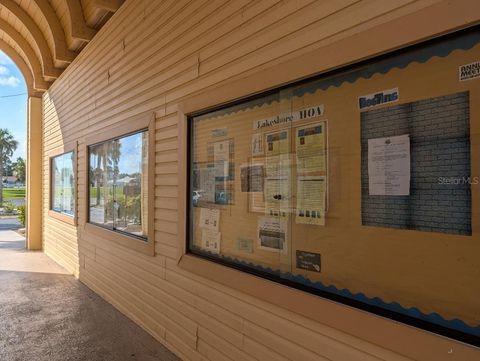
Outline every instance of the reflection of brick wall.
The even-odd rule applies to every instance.
[[[457,234],[471,235],[471,194],[469,180],[470,172],[469,98],[468,92],[459,93],[361,113],[362,173],[362,225]],[[410,133],[411,151],[411,183],[409,196],[370,196],[368,190],[368,139],[392,136]]]

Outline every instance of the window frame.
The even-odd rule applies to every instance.
[[[85,199],[85,205],[83,215],[83,227],[86,233],[102,238],[141,253],[152,256],[155,254],[154,243],[155,234],[154,229],[154,194],[155,150],[155,115],[148,114],[133,118],[126,119],[118,123],[113,124],[108,129],[90,137],[86,138],[84,147],[85,161],[84,189]],[[101,143],[139,133],[144,131],[148,131],[148,167],[147,183],[148,199],[147,210],[148,214],[147,223],[147,238],[140,237],[117,230],[111,230],[90,222],[89,191],[89,180],[90,166],[89,147]]]
[[[78,142],[71,142],[73,143],[68,143],[49,152],[47,155],[49,159],[49,208],[48,213],[49,217],[54,218],[63,222],[74,226],[78,225],[78,158]],[[75,186],[74,193],[75,202],[74,211],[74,215],[72,216],[65,213],[59,212],[53,209],[53,173],[53,160],[58,157],[65,154],[70,153],[71,151],[73,154],[73,158],[74,188]]]

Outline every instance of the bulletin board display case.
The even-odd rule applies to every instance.
[[[480,340],[480,315],[478,304],[480,298],[479,175],[480,156],[478,146],[480,130],[480,35],[472,31],[432,42],[361,64],[191,116],[189,120],[189,193],[188,250],[193,254],[314,293],[411,323],[472,343]]]

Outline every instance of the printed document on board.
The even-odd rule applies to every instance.
[[[410,139],[408,134],[404,135],[372,139],[368,139],[368,161],[369,195],[379,195],[402,196],[409,195],[410,185]]]

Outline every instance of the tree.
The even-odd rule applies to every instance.
[[[10,159],[7,159],[3,164],[3,176],[11,176],[13,171],[13,165]]]
[[[10,159],[17,147],[18,143],[8,129],[0,129],[0,179],[3,180],[4,166],[6,164],[10,161]],[[0,204],[3,204],[3,181],[0,184]]]
[[[16,176],[17,180],[21,182],[21,183],[25,183],[26,177],[26,167],[25,160],[21,157],[19,157],[13,165],[13,175]]]

